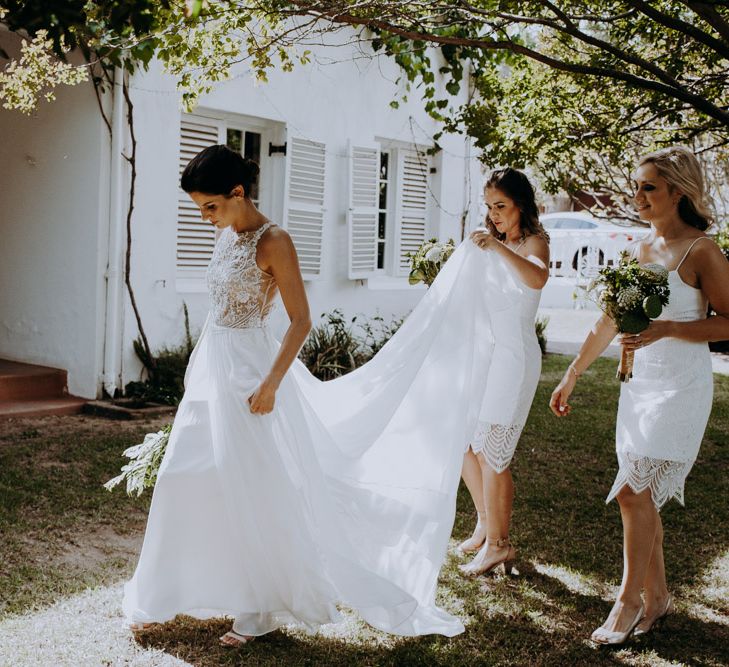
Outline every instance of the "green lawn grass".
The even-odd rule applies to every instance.
[[[686,509],[671,501],[663,510],[669,587],[677,594],[677,612],[661,631],[616,650],[597,649],[586,640],[590,633],[605,618],[621,574],[621,527],[617,505],[603,503],[616,471],[613,439],[618,391],[614,360],[599,360],[579,381],[569,419],[556,420],[547,409],[548,397],[569,360],[550,354],[545,360],[540,386],[513,465],[516,488],[512,538],[518,550],[519,575],[463,578],[456,567],[464,560],[452,550],[442,572],[439,602],[464,620],[467,632],[457,637],[395,638],[373,631],[349,614],[347,624],[310,636],[298,631],[277,631],[236,652],[217,647],[216,638],[230,626],[225,620],[201,622],[184,617],[148,632],[138,641],[165,650],[199,667],[218,665],[648,665],[725,665],[729,663],[729,506],[729,377],[716,376],[714,408],[699,458],[686,484]],[[120,491],[109,493],[100,486],[119,469],[121,451],[159,423],[121,426],[97,418],[60,422],[36,420],[33,427],[0,427],[0,617],[41,607],[90,586],[118,581],[131,573],[135,559],[134,544],[143,528],[148,498],[129,499]],[[453,546],[471,532],[474,515],[466,489],[460,488]],[[93,558],[70,558],[75,550],[88,554],[87,543],[98,535]]]

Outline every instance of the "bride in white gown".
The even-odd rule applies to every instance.
[[[462,243],[405,324],[371,362],[347,376],[322,384],[295,358],[310,328],[308,305],[293,246],[286,232],[264,219],[247,196],[258,167],[223,146],[213,146],[194,158],[183,173],[182,185],[212,223],[222,231],[207,273],[212,310],[186,372],[186,391],[178,410],[153,496],[145,538],[136,572],[125,588],[123,608],[133,630],[185,613],[200,618],[225,615],[234,617],[233,630],[220,640],[233,647],[288,623],[298,623],[313,628],[339,619],[337,604],[354,608],[371,626],[404,636],[436,633],[451,636],[464,631],[460,620],[435,605],[437,576],[444,559],[453,520],[462,458],[475,428],[493,346],[490,317],[510,311],[522,287],[494,253],[481,251],[471,242]],[[266,320],[278,291],[291,322],[281,343],[273,338]]]

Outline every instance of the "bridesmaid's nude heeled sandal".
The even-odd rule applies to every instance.
[[[664,605],[662,612],[652,619],[644,618],[635,629],[634,636],[639,636],[644,635],[661,626],[669,615],[675,613],[675,608],[673,596],[669,594]]]
[[[243,635],[231,630],[219,638],[220,645],[229,648],[238,648],[253,641],[256,637]]]
[[[470,576],[475,576],[487,574],[495,570],[499,565],[503,565],[505,575],[511,575],[516,557],[516,550],[511,544],[508,537],[500,538],[491,543],[498,548],[502,548],[507,547],[506,554],[502,557],[491,563],[485,568],[474,567],[472,563],[460,567],[461,571]],[[482,548],[488,549],[489,541],[487,540]]]
[[[622,645],[629,639],[644,616],[644,607],[642,603],[637,613],[627,630],[623,632],[607,630],[604,626],[598,628],[591,634],[591,640],[597,644],[606,645]]]

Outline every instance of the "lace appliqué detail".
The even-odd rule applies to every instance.
[[[693,465],[693,462],[674,461],[635,455],[629,452],[618,451],[619,470],[611,490],[606,500],[606,504],[615,498],[621,489],[627,484],[635,494],[650,489],[653,502],[658,511],[670,498],[675,498],[680,504],[684,506],[684,486],[685,480]]]
[[[524,424],[517,424],[505,425],[479,421],[470,445],[475,454],[482,453],[487,462],[497,473],[501,473],[509,466],[514,454]]]
[[[275,286],[273,279],[259,268],[256,262],[257,242],[270,225],[270,221],[254,232],[244,232],[239,234],[229,228],[224,230],[215,247],[207,272],[207,280],[211,306],[211,313],[214,323],[220,326],[235,328],[262,327],[274,303],[270,297]]]

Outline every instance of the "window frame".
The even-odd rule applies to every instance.
[[[277,143],[281,124],[261,118],[240,114],[197,108],[194,113],[180,113],[180,124],[177,135],[177,150],[178,156],[182,143],[182,123],[186,118],[193,122],[196,120],[218,126],[218,144],[227,144],[227,130],[232,129],[243,132],[243,147],[245,143],[245,132],[259,133],[261,144],[260,161],[259,166],[257,208],[271,219],[277,219],[281,215],[275,199],[276,191],[276,176],[272,156],[268,155],[267,147],[270,142]],[[176,288],[178,293],[198,293],[207,292],[206,277],[206,268],[189,268],[180,266],[177,254],[179,227],[179,205],[176,210],[175,231],[175,255],[174,259]],[[178,183],[178,196],[181,191]]]
[[[411,142],[375,137],[375,143],[379,145],[380,153],[388,153],[388,205],[387,214],[385,267],[372,272],[372,279],[376,282],[379,278],[389,283],[395,282],[399,287],[411,287],[407,281],[407,272],[403,271],[399,265],[402,227],[404,184],[401,179],[401,163],[407,150],[426,157],[426,205],[424,223],[424,240],[431,236],[433,227],[432,184],[428,147]]]

